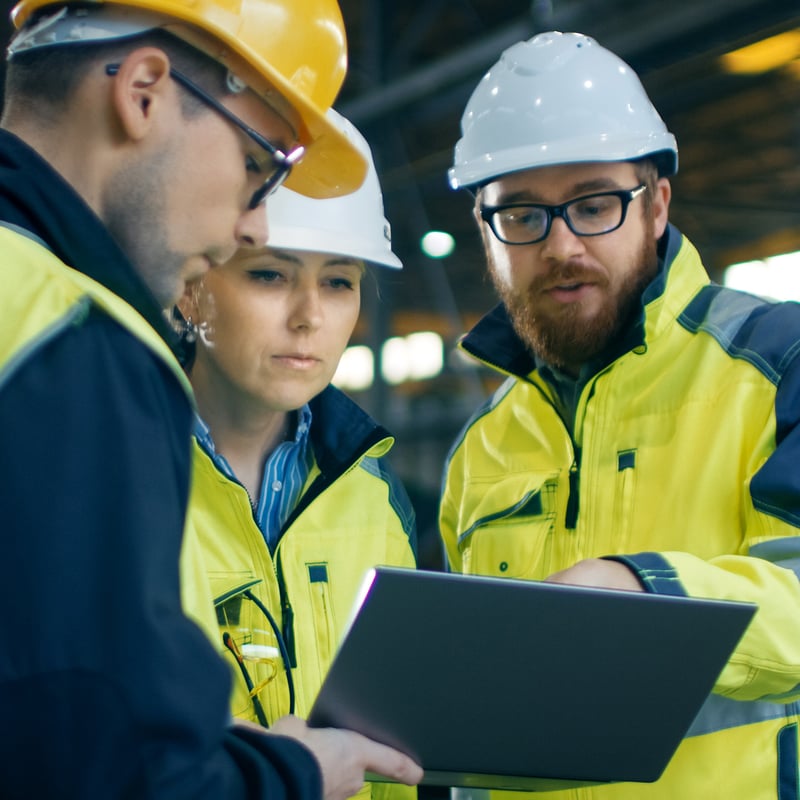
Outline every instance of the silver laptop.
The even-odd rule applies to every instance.
[[[425,769],[423,784],[541,791],[620,781],[651,782],[660,777],[755,612],[752,604],[617,591],[394,568],[376,568],[367,575],[350,625],[308,718],[311,725],[349,728],[412,755]]]

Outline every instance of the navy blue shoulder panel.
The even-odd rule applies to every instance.
[[[800,351],[800,305],[792,302],[784,303],[771,302],[749,294],[712,284],[704,287],[690,303],[679,317],[680,324],[693,333],[702,331],[710,334],[731,357],[747,360],[776,385]]]
[[[416,516],[415,509],[403,483],[384,457],[378,458],[367,456],[360,462],[360,468],[385,482],[388,488],[389,502],[392,508],[398,517],[408,538],[415,560],[418,556]]]
[[[800,331],[800,304],[792,302],[777,303],[715,285],[702,288],[678,320],[688,331],[709,333],[731,357],[748,361],[775,385],[776,450],[753,478],[750,487],[753,504],[762,512],[778,518],[796,527],[800,527],[800,454]]]

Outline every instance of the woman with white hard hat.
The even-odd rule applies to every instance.
[[[415,567],[415,521],[407,495],[383,459],[394,439],[330,382],[359,315],[360,283],[368,265],[399,269],[402,264],[392,251],[389,226],[384,217],[380,187],[368,145],[351,124],[333,112],[331,116],[367,159],[369,167],[365,182],[355,193],[334,199],[312,200],[281,187],[267,202],[269,244],[262,250],[241,250],[231,261],[210,271],[178,304],[195,341],[190,376],[197,398],[194,483],[187,533],[193,552],[184,554],[185,602],[201,618],[203,591],[217,599],[216,618],[203,626],[231,664],[235,678],[231,709],[235,716],[269,725],[287,712],[306,716],[333,656],[365,571],[376,564]],[[363,796],[406,797],[414,790],[400,785],[374,784],[363,789]]]

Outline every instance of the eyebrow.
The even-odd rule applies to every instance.
[[[363,260],[344,256],[336,256],[326,260],[323,266],[326,267],[332,267],[349,266],[357,268],[364,272],[366,267]]]
[[[566,194],[569,198],[575,198],[591,193],[617,190],[622,187],[614,179],[604,177],[584,181],[574,184]],[[504,205],[516,203],[528,203],[553,205],[545,202],[543,198],[528,189],[524,189],[501,196],[495,205]]]
[[[303,264],[301,258],[288,251],[271,247],[267,241],[266,251],[267,249],[267,254],[279,260],[291,263],[297,265]]]
[[[347,256],[341,256],[335,255],[330,258],[325,260],[323,267],[328,267],[351,266],[359,269],[364,273],[366,269],[365,263],[362,259],[358,259]],[[303,260],[301,255],[297,255],[293,252],[271,247],[267,244],[266,249],[271,256],[279,260],[298,266],[303,266]]]

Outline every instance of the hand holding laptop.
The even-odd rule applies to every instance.
[[[416,785],[423,778],[423,771],[414,761],[404,754],[387,746],[373,741],[355,732],[333,728],[311,729],[300,717],[286,716],[274,722],[270,730],[274,734],[288,736],[299,741],[313,753],[320,765],[323,779],[323,795],[325,800],[344,800],[356,794],[363,787],[365,771],[372,772],[403,784]]]
[[[622,563],[608,559],[593,558],[580,561],[568,568],[552,574],[546,578],[544,582],[629,591],[643,592],[644,588],[631,570]]]

